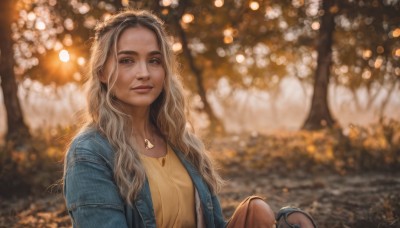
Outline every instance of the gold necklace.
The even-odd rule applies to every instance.
[[[149,139],[145,138],[144,141],[145,148],[148,149],[146,150],[152,149],[156,146],[155,145],[151,143]]]

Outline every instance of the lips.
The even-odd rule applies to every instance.
[[[131,89],[135,91],[137,92],[141,92],[142,93],[150,91],[153,87],[154,86],[146,85],[138,85],[140,86],[136,86]]]
[[[153,87],[149,85],[139,85],[141,86],[137,86],[132,88],[133,90],[142,89],[152,89]]]

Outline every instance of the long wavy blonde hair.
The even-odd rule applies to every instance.
[[[110,92],[117,78],[113,76],[107,86],[98,79],[108,58],[116,58],[118,40],[123,31],[128,28],[142,26],[154,32],[157,38],[163,57],[163,65],[166,75],[163,89],[160,95],[150,106],[150,119],[165,139],[175,148],[184,153],[186,157],[198,170],[211,191],[215,194],[219,189],[221,181],[205,151],[203,143],[192,133],[187,128],[187,119],[185,115],[185,101],[181,84],[178,79],[177,64],[162,21],[154,15],[147,11],[127,10],[110,17],[96,27],[94,42],[91,49],[91,56],[88,74],[89,79],[87,83],[88,87],[87,99],[88,105],[88,119],[84,128],[95,128],[105,135],[115,150],[114,174],[120,193],[127,203],[132,203],[145,181],[145,172],[140,160],[138,148],[130,137],[133,127],[130,118],[117,107],[115,99]],[[115,62],[111,76],[115,74],[118,66]]]

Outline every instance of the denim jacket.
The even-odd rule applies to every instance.
[[[114,162],[114,151],[107,139],[95,130],[87,130],[76,137],[71,144],[65,162],[64,195],[68,212],[73,222],[73,227],[95,228],[108,227],[112,227],[125,228],[123,227],[137,228],[141,227],[152,228],[156,227],[155,215],[152,203],[149,185],[147,179],[131,207],[124,201],[121,196],[114,180],[113,170]],[[196,168],[188,161],[180,151],[173,149],[188,172],[192,180],[196,190],[196,199],[201,203],[196,208],[201,208],[202,220],[207,228],[214,228],[225,227],[226,223],[223,218],[219,201],[216,195],[212,194]]]

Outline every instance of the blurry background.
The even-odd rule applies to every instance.
[[[398,167],[400,163],[400,8],[399,0],[207,0],[156,0],[152,1],[106,0],[2,0],[0,4],[0,73],[1,77],[0,112],[0,183],[1,196],[16,197],[48,193],[48,188],[62,177],[62,159],[66,145],[76,129],[80,113],[85,104],[83,89],[93,29],[97,22],[126,7],[151,10],[165,21],[173,49],[181,63],[181,76],[190,105],[190,119],[195,129],[203,138],[225,176],[235,178],[255,175],[270,176],[260,179],[261,183],[273,179],[271,173],[289,178],[285,183],[278,177],[272,186],[255,186],[243,191],[243,179],[236,179],[238,193],[224,192],[223,206],[228,216],[241,195],[259,193],[272,198],[272,205],[278,207],[290,202],[318,212],[320,223],[332,227],[363,227],[367,224],[399,225],[400,207]],[[345,185],[351,185],[337,176],[346,177],[357,187],[363,181],[369,186],[384,182],[385,190],[370,189],[359,202],[378,201],[376,212],[366,209],[356,214],[352,211],[358,207],[371,208],[371,205],[352,205],[346,210],[346,206],[331,199],[332,208],[319,209],[320,199],[302,202],[316,194],[315,189],[332,189],[331,185],[314,176],[322,173]],[[0,213],[0,225],[23,224],[29,213],[37,227],[52,223],[56,226],[69,226],[62,200],[58,202],[60,214],[50,214],[40,223],[40,209],[27,210],[38,197],[30,200],[22,197],[19,208],[14,202],[4,203],[5,210]],[[297,193],[281,198],[272,197],[288,191],[288,183],[312,189],[303,198]],[[352,175],[363,175],[367,172],[377,176],[375,180]],[[332,213],[333,208],[342,208],[336,219]],[[302,183],[306,179],[316,179],[316,182]],[[345,197],[336,191],[330,196]],[[371,199],[376,191],[384,194]],[[55,184],[53,192],[59,192],[59,185]],[[59,223],[49,220],[62,218]]]

